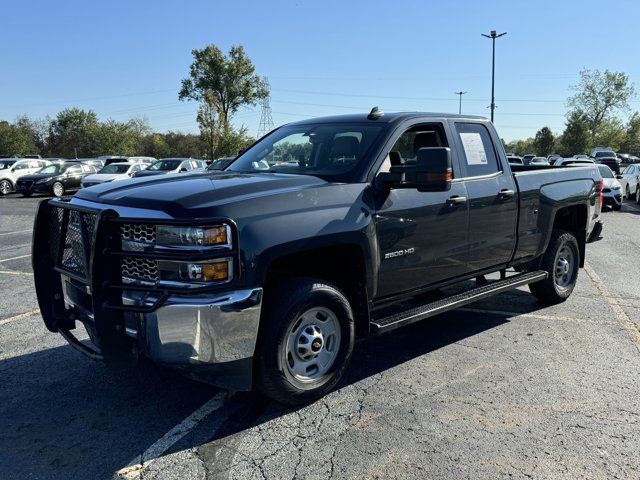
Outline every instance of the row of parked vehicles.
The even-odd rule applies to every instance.
[[[602,192],[604,199],[604,206],[611,208],[616,211],[622,208],[623,200],[635,201],[640,205],[640,158],[626,154],[616,154],[610,147],[596,147],[591,151],[590,155],[580,154],[568,157],[553,154],[546,157],[542,157],[531,154],[521,157],[508,153],[508,162],[513,165],[536,166],[572,166],[576,167],[597,164],[603,179],[604,184]]]
[[[230,163],[231,158],[224,158],[213,161],[209,166],[205,161],[191,158],[164,158],[158,160],[152,157],[135,157],[109,156],[94,158],[69,159],[57,158],[44,158],[35,155],[21,158],[0,158],[0,194],[5,195],[15,191],[27,197],[36,194],[49,194],[60,198],[67,193],[83,188],[103,183],[123,180],[134,177],[142,177],[174,173],[182,173],[208,170],[220,170]]]

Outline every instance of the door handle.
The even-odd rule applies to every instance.
[[[515,191],[510,189],[504,189],[499,192],[498,196],[500,200],[505,200],[510,198],[514,196],[515,195]]]
[[[446,202],[446,206],[456,207],[467,202],[467,198],[463,196],[455,195],[450,197],[449,197]]]

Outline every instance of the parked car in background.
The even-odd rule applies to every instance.
[[[81,186],[83,188],[103,183],[128,179],[132,177],[137,172],[146,168],[146,165],[142,163],[134,163],[125,162],[121,163],[112,163],[103,167],[97,173],[89,175],[82,179]]]
[[[550,164],[548,160],[544,157],[534,157],[534,158],[530,160],[529,165],[545,166],[549,166]]]
[[[39,155],[35,154],[28,154],[30,155],[25,155],[21,158],[28,159],[36,159],[38,160],[43,158]]]
[[[79,189],[81,184],[81,180],[86,176],[96,172],[96,168],[78,161],[68,161],[51,164],[47,166],[35,173],[21,177],[16,184],[16,190],[24,196],[28,197],[35,193],[52,194],[57,197],[61,197],[67,192]]]
[[[613,172],[607,165],[599,164],[598,167],[603,180],[602,196],[604,201],[603,206],[609,207],[618,212],[622,207],[622,201],[623,203],[621,185],[615,176]]]
[[[137,172],[133,175],[135,178],[172,173],[183,173],[191,171],[195,169],[206,169],[206,162],[200,160],[185,158],[164,158],[153,163],[144,170]]]
[[[227,166],[231,164],[235,158],[236,157],[222,157],[224,158],[220,158],[213,161],[207,166],[206,170],[211,171],[220,170],[224,170]]]
[[[595,163],[605,165],[609,167],[612,171],[616,173],[620,173],[620,160],[613,151],[596,151],[592,157]]]
[[[632,163],[631,160],[631,155],[627,153],[616,153],[616,157],[618,158],[620,164],[622,165],[626,165]]]
[[[0,169],[0,195],[5,195],[15,190],[16,182],[22,177],[36,172],[42,168],[52,163],[42,159],[11,158],[13,159],[1,159],[5,168]]]
[[[563,158],[561,155],[555,154],[551,154],[546,157],[546,159],[549,163],[550,164],[554,164],[555,161]]]
[[[75,159],[75,160],[80,162],[91,166],[97,169],[97,170],[101,169],[104,165],[105,164],[104,160],[102,160],[98,158],[77,158],[79,159]]]
[[[572,158],[559,158],[551,165],[558,166],[572,166],[574,165],[579,166],[583,166],[586,164],[594,164],[594,161],[588,158],[584,159],[579,159],[570,157]]]
[[[507,159],[510,164],[520,165],[524,165],[522,158],[518,157],[520,156],[511,155],[507,155]]]
[[[588,155],[584,154],[576,154],[575,156],[574,154],[572,158],[579,159],[588,159],[589,157]]]
[[[639,196],[640,178],[640,164],[630,164],[623,170],[621,174],[616,177],[619,181],[622,187],[622,191],[625,198],[630,199],[635,198]]]
[[[537,155],[533,154],[527,154],[522,157],[523,163],[524,165],[528,165],[531,160]]]

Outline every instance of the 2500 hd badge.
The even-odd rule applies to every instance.
[[[415,249],[416,248],[412,247],[411,248],[407,248],[405,249],[387,253],[385,254],[384,259],[388,259],[407,255],[415,253]]]

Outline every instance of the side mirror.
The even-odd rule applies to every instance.
[[[385,188],[414,188],[421,192],[444,192],[450,190],[453,176],[450,148],[444,147],[426,147],[418,150],[416,164],[407,164],[392,166],[389,172],[381,172],[376,179]]]
[[[179,169],[179,173],[182,173],[187,172],[187,168],[185,167],[183,167]]]
[[[614,177],[617,179],[623,179],[623,176],[620,174],[618,174]]]

